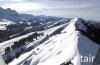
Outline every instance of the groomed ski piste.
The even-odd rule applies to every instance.
[[[44,42],[32,50],[28,52],[23,54],[18,58],[14,59],[13,61],[8,64],[9,65],[63,65],[68,62],[71,61],[73,65],[93,65],[93,61],[92,63],[91,59],[88,58],[88,60],[86,60],[86,57],[94,56],[95,57],[98,51],[99,47],[99,45],[98,45],[94,42],[88,38],[84,35],[82,34],[78,31],[77,30],[75,26],[76,21],[77,22],[79,22],[81,21],[77,19],[79,18],[76,18],[72,20],[68,23],[68,26],[64,27],[66,28],[62,30],[60,34],[53,35],[53,36],[49,38]],[[81,56],[83,56],[82,60],[81,58],[80,60]]]

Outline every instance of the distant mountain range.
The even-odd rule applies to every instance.
[[[16,23],[17,24],[28,24],[28,23],[32,24],[32,26],[36,27],[34,26],[41,28],[41,27],[45,29],[49,28],[56,25],[63,24],[68,21],[72,19],[68,18],[60,17],[49,16],[41,15],[37,16],[30,14],[20,14],[14,10],[9,9],[11,8],[4,9],[0,7],[0,20],[4,19],[7,20],[9,21],[7,22],[11,21]],[[2,20],[2,22],[3,22],[3,21]]]
[[[11,8],[3,9],[1,6],[0,8],[0,19],[5,19],[15,22],[20,22],[24,20],[28,20],[33,22],[37,21],[35,22],[41,22],[39,21],[43,22],[54,21],[62,20],[63,19],[67,19],[63,17],[59,17],[47,16],[43,15],[37,16],[35,16],[31,14],[20,14],[14,10],[9,9]]]

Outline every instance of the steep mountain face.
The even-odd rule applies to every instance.
[[[25,65],[67,65],[71,64],[76,65],[93,65],[93,60],[95,57],[97,53],[99,48],[100,48],[100,46],[98,45],[89,38],[87,37],[88,36],[82,33],[84,30],[84,32],[88,32],[87,31],[88,28],[82,23],[83,19],[79,18],[74,18],[76,19],[71,20],[65,28],[58,34],[54,35],[51,37],[50,37],[44,42],[29,52],[22,55],[17,59],[16,59],[10,63],[8,64],[11,65],[22,65],[20,64]],[[22,59],[22,57],[26,56],[25,57],[27,58]],[[19,63],[16,62],[19,61]],[[51,29],[50,31],[52,31]],[[81,29],[82,31],[80,31]],[[21,59],[21,63],[20,61]],[[23,63],[22,61],[23,59]]]
[[[75,25],[77,29],[78,30],[89,38],[93,40],[95,42],[100,45],[100,23],[93,22],[89,22],[81,18],[80,19],[79,17],[78,22],[77,21]]]

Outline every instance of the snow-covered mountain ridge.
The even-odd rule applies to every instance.
[[[26,53],[21,55],[18,59],[16,59],[10,63],[8,64],[11,65],[22,65],[20,64],[25,65],[67,65],[67,64],[70,60],[72,64],[75,65],[93,65],[93,59],[96,55],[100,46],[98,45],[90,39],[85,35],[80,32],[77,28],[81,29],[81,28],[86,31],[87,30],[83,29],[83,26],[85,25],[82,25],[81,20],[80,18],[76,18],[72,20],[68,23],[68,26],[61,31],[61,33],[51,37],[47,40],[38,46],[34,49],[29,52]],[[15,62],[20,61],[21,58],[25,56],[26,58],[27,54],[29,58],[27,60],[23,60],[25,61],[18,64]],[[76,28],[76,24],[78,24],[77,26]]]

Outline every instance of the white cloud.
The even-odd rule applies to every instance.
[[[9,0],[12,2],[22,2],[24,0]]]
[[[21,2],[25,0],[23,0],[0,0],[0,2]]]
[[[10,8],[15,10],[19,12],[23,12],[33,10],[34,11],[35,10],[39,10],[43,9],[44,6],[40,4],[36,3],[8,3],[10,4],[6,4],[1,7],[6,8]]]

